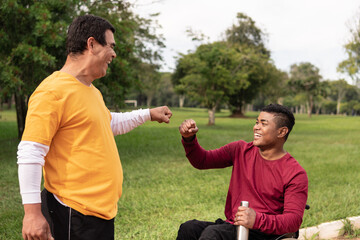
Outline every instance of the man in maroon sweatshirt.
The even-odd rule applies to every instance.
[[[194,120],[185,120],[179,128],[187,158],[194,167],[200,169],[206,169],[223,168],[231,166],[233,167],[225,208],[226,221],[219,219],[214,222],[209,222],[193,220],[182,223],[179,229],[177,240],[236,239],[236,225],[242,225],[249,229],[249,240],[258,239],[280,239],[289,233],[296,232],[300,227],[307,199],[308,189],[308,181],[306,172],[300,165],[283,147],[295,123],[294,115],[288,108],[277,104],[270,104],[262,109],[253,128],[254,140],[248,143],[241,140],[230,143],[216,150],[204,150],[199,144],[196,137],[198,129]],[[241,207],[241,201],[249,201],[249,207]]]

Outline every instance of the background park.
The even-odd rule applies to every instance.
[[[124,193],[119,202],[119,211],[116,221],[116,239],[174,239],[180,223],[193,218],[212,221],[223,216],[224,206],[231,169],[200,171],[192,168],[185,157],[177,128],[184,119],[193,118],[199,125],[199,142],[207,149],[216,148],[237,139],[252,140],[252,128],[260,108],[272,102],[281,103],[291,108],[296,114],[296,125],[285,146],[306,170],[309,178],[309,204],[311,209],[305,212],[302,227],[314,226],[321,223],[360,215],[360,173],[360,131],[360,14],[354,18],[346,43],[342,46],[347,56],[337,65],[337,71],[344,74],[344,79],[324,79],[316,65],[306,61],[292,63],[288,72],[277,67],[267,46],[267,36],[252,17],[240,11],[234,18],[234,24],[223,30],[222,39],[210,41],[203,33],[188,29],[186,33],[196,44],[196,48],[185,53],[179,53],[173,72],[162,72],[162,51],[165,47],[165,38],[156,32],[161,26],[157,23],[155,14],[145,18],[135,13],[133,3],[124,1],[96,1],[62,0],[26,1],[3,0],[0,4],[0,135],[0,239],[21,239],[21,227],[23,214],[17,178],[16,151],[24,126],[28,99],[38,84],[53,71],[59,69],[65,61],[65,40],[67,27],[75,16],[89,13],[101,16],[109,20],[116,28],[115,36],[117,57],[109,67],[107,76],[93,83],[100,89],[109,108],[114,111],[128,111],[133,108],[124,104],[127,99],[136,100],[139,107],[167,105],[173,110],[173,117],[168,125],[148,122],[129,133],[116,138],[124,173]]]

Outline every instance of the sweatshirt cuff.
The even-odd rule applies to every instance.
[[[36,192],[32,193],[21,193],[22,200],[22,204],[30,204],[41,203],[41,193],[39,192]]]
[[[196,134],[195,134],[192,139],[188,140],[184,140],[186,139],[183,137],[182,138],[182,142],[184,146],[187,145],[194,145],[192,144],[197,143],[197,139]]]
[[[150,109],[143,109],[139,110],[140,112],[144,117],[145,121],[151,120],[151,118]]]
[[[256,216],[254,226],[253,224],[253,229],[258,230],[260,229],[260,221],[262,214],[263,213],[256,212]]]

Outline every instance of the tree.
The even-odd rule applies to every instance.
[[[345,51],[347,55],[348,58],[340,63],[339,63],[338,67],[338,71],[349,75],[353,81],[353,84],[358,86],[359,88],[360,86],[360,18],[359,16],[355,22],[355,27],[351,29],[350,28],[351,35],[351,39],[344,45]]]
[[[78,9],[79,5],[74,1],[70,0],[58,1],[34,1],[30,0],[26,1],[5,0],[0,2],[0,24],[2,27],[0,31],[0,81],[2,88],[2,94],[10,95],[15,94],[18,129],[18,136],[21,137],[24,129],[26,112],[27,112],[27,101],[30,94],[40,82],[45,77],[54,69],[59,67],[63,62],[65,58],[65,44],[66,30],[71,18]]]
[[[225,31],[226,40],[229,44],[229,45],[248,56],[244,61],[242,65],[242,69],[246,69],[248,85],[249,86],[237,89],[229,98],[229,105],[233,116],[244,116],[244,106],[258,96],[261,88],[268,82],[274,72],[274,66],[270,60],[270,52],[265,47],[265,35],[260,28],[258,28],[253,20],[245,14],[238,12],[237,17],[238,22]]]
[[[360,108],[359,110],[360,104],[360,88],[359,88],[356,86],[352,85],[348,85],[347,90],[344,99],[344,104],[342,104],[346,106],[342,106],[340,111],[342,112],[346,112],[349,115],[359,115],[360,113]]]
[[[282,104],[283,98],[287,95],[288,91],[286,87],[287,84],[289,80],[289,77],[287,73],[278,69],[274,64],[269,64],[267,74],[268,72],[268,81],[262,86],[260,90],[262,94],[268,102],[267,101],[265,105],[267,105],[271,103],[275,103]]]
[[[231,47],[225,42],[215,42],[210,44],[204,44],[199,46],[194,53],[190,53],[181,57],[177,63],[177,70],[178,72],[182,71],[178,86],[180,85],[190,97],[200,102],[208,109],[209,117],[209,125],[215,125],[215,110],[220,104],[228,100],[228,96],[234,93],[237,89],[246,88],[249,84],[247,80],[247,74],[242,67],[245,60],[248,56]]]
[[[20,139],[24,128],[27,106],[27,100],[38,84],[48,75],[55,70],[61,68],[66,58],[66,51],[65,44],[67,28],[73,19],[79,15],[92,14],[104,17],[112,23],[116,29],[115,36],[116,45],[115,49],[117,56],[109,67],[107,76],[94,84],[103,92],[105,102],[117,109],[122,105],[126,94],[137,79],[138,67],[144,62],[152,63],[161,60],[161,49],[164,45],[161,36],[156,35],[151,19],[144,19],[132,13],[129,3],[121,0],[95,1],[67,0],[60,1],[50,0],[37,1],[33,0],[3,0],[0,4],[0,23],[2,27],[0,31],[0,71],[1,95],[15,95],[18,124],[18,135]]]
[[[142,91],[146,95],[147,99],[147,107],[149,107],[150,108],[152,101],[160,86],[161,76],[161,75],[158,70],[158,66],[153,64],[146,63],[142,63],[139,70],[138,77],[141,83],[141,87]]]
[[[179,106],[181,109],[184,105],[186,90],[185,86],[182,83],[181,85],[180,79],[184,78],[186,76],[187,72],[190,72],[192,66],[189,65],[184,63],[184,60],[181,58],[185,58],[185,56],[184,54],[180,54],[180,58],[178,59],[176,63],[176,67],[174,72],[171,77],[172,83],[174,87],[175,93],[177,93],[179,96]]]
[[[327,99],[331,93],[331,90],[330,81],[320,81],[319,83],[317,95],[314,96],[314,105],[315,111],[318,116],[322,110],[324,105],[328,103]]]
[[[173,84],[172,85],[171,75],[173,75],[169,72],[163,72],[159,75],[161,75],[160,81],[160,85],[161,87],[158,92],[155,99],[155,105],[158,105],[175,106],[177,102],[177,97],[174,91]]]
[[[237,17],[238,23],[237,25],[233,24],[229,29],[227,29],[225,33],[226,39],[229,43],[236,44],[246,45],[248,47],[256,49],[257,52],[264,54],[269,57],[270,53],[265,47],[265,35],[260,28],[256,27],[255,21],[245,14],[243,13],[237,13]]]
[[[274,103],[283,104],[284,99],[287,95],[289,91],[288,90],[287,85],[289,78],[287,73],[276,68],[275,64],[269,63],[267,67],[266,75],[268,80],[260,87],[258,96],[253,102],[253,106],[255,110],[260,109],[269,104]]]
[[[242,53],[244,57],[241,64],[241,70],[246,78],[247,84],[243,86],[234,89],[233,93],[229,94],[229,98],[228,103],[233,117],[240,117],[244,116],[244,106],[252,102],[252,100],[259,96],[260,90],[269,81],[271,72],[271,68],[268,57],[258,52],[254,49],[246,47],[238,46],[238,51]]]
[[[346,94],[348,87],[349,84],[343,79],[335,81],[328,82],[330,83],[331,89],[333,93],[336,97],[335,98],[337,105],[336,110],[336,114],[338,115],[340,114],[341,104]]]
[[[314,104],[314,97],[318,95],[320,89],[319,87],[321,76],[319,73],[319,69],[310,63],[306,61],[305,63],[295,64],[291,65],[290,70],[290,80],[289,85],[293,91],[299,93],[303,93],[306,98],[306,102],[307,106],[308,116],[311,117],[312,112]]]

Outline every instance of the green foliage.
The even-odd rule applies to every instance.
[[[142,92],[146,95],[147,99],[147,107],[150,107],[153,99],[155,95],[159,90],[161,82],[161,75],[158,71],[158,67],[156,65],[147,63],[143,63],[139,65],[141,66],[140,67],[138,76],[141,83],[141,87],[140,88]]]
[[[248,69],[244,67],[244,63],[253,57],[245,52],[239,51],[225,42],[215,42],[210,44],[203,44],[199,46],[195,52],[184,55],[178,60],[177,67],[177,72],[182,73],[182,77],[179,82],[178,88],[186,89],[187,95],[199,102],[209,110],[214,111],[220,104],[228,101],[230,96],[235,93],[238,89],[246,88],[250,85],[247,79]],[[214,120],[209,117],[209,124],[213,124]]]
[[[76,8],[73,1],[25,1],[3,0],[0,6],[0,24],[2,28],[0,32],[0,44],[2,47],[0,50],[0,64],[1,76],[0,80],[3,93],[8,94],[11,92],[19,91],[26,96],[30,94],[39,83],[53,68],[60,66],[58,62],[64,59],[64,50],[67,20],[69,21],[69,14],[74,13]]]
[[[237,16],[238,23],[225,31],[226,41],[240,52],[244,52],[248,57],[243,63],[242,69],[246,69],[248,86],[246,87],[236,89],[234,93],[230,95],[228,103],[233,115],[244,115],[244,105],[247,103],[251,103],[252,100],[259,96],[261,89],[265,89],[266,82],[282,81],[275,78],[279,77],[279,72],[276,68],[270,61],[270,51],[265,48],[265,35],[260,28],[256,26],[255,21],[245,14],[243,13],[238,13]],[[266,86],[271,86],[270,84]]]
[[[318,233],[311,235],[313,236],[307,237],[309,236],[304,236],[304,239],[307,240],[314,240],[319,239],[319,232],[316,232]]]
[[[244,109],[245,105],[250,103],[261,94],[265,97],[271,95],[271,93],[276,92],[276,94],[272,95],[268,100],[272,99],[277,103],[278,98],[285,93],[281,89],[275,88],[284,81],[286,81],[286,76],[281,73],[270,61],[266,55],[258,53],[254,49],[248,48],[243,52],[248,56],[243,62],[242,66],[247,75],[248,86],[241,88],[237,88],[234,93],[230,95],[228,103],[233,115],[244,115]]]
[[[162,36],[156,34],[154,25],[152,20],[139,17],[131,11],[129,2],[118,0],[105,1],[59,0],[45,0],[41,1],[31,0],[23,1],[5,0],[0,2],[0,47],[0,98],[10,98],[15,93],[18,117],[19,137],[21,136],[24,126],[26,111],[26,100],[41,81],[55,70],[60,69],[66,60],[66,50],[65,45],[67,29],[72,20],[79,15],[90,14],[101,16],[110,21],[116,29],[115,38],[117,44],[115,48],[117,56],[110,66],[106,77],[95,83],[103,93],[106,103],[117,109],[122,105],[125,97],[135,82],[139,82],[140,66],[145,62],[156,65],[161,59],[161,50],[164,46]],[[156,73],[155,69],[152,74]]]
[[[348,218],[347,218],[343,220],[342,219],[343,225],[343,226],[340,230],[340,232],[339,232],[341,236],[346,236],[348,238],[352,238],[359,237],[360,235],[360,229],[355,229],[354,226]]]
[[[177,62],[176,68],[172,78],[175,90],[180,95],[187,95],[199,102],[204,106],[209,109],[209,124],[211,124],[212,112],[222,104],[227,104],[234,114],[243,114],[243,108],[244,104],[249,103],[258,96],[260,90],[271,78],[274,83],[279,77],[284,78],[270,61],[269,52],[264,46],[264,35],[251,18],[241,12],[237,14],[238,23],[229,28],[225,33],[226,39],[222,41],[199,45],[195,52],[181,55]]]
[[[178,100],[176,95],[175,94],[171,79],[171,73],[167,72],[165,73],[161,73],[160,85],[161,87],[159,90],[157,96],[156,94],[156,99],[155,106],[165,105],[168,106],[174,106],[176,105]]]
[[[290,80],[289,85],[291,89],[294,93],[301,93],[305,94],[309,117],[311,117],[312,112],[314,104],[314,98],[320,94],[320,79],[322,78],[317,67],[312,64],[308,62],[304,62],[299,64],[293,64],[290,68]]]
[[[355,115],[355,114],[359,115],[360,113],[360,103],[359,101],[351,100],[353,101],[346,102],[341,105],[340,112],[352,116],[350,115]]]
[[[25,1],[5,0],[0,2],[0,24],[2,28],[0,32],[0,45],[2,46],[0,50],[0,97],[9,99],[13,94],[15,95],[18,125],[18,137],[20,138],[24,129],[27,106],[26,101],[37,85],[50,73],[55,69],[60,67],[65,57],[65,39],[67,26],[73,16],[78,8],[76,1],[72,0],[57,1],[53,0],[36,1],[32,0]]]
[[[264,54],[268,57],[270,57],[270,52],[265,47],[265,35],[260,28],[257,27],[255,21],[244,13],[237,13],[237,17],[238,23],[233,25],[228,29],[225,32],[226,39],[229,43],[234,44],[239,44],[247,47],[248,48],[256,49],[256,53],[257,52]]]
[[[351,34],[351,38],[344,46],[347,55],[347,59],[338,64],[338,71],[344,73],[345,73],[351,77],[353,81],[353,84],[359,86],[360,82],[360,17],[359,15],[355,21],[355,27],[351,29],[350,30]]]

